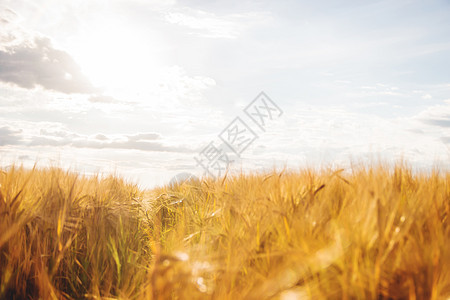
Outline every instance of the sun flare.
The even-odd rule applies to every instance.
[[[143,34],[137,29],[130,26],[125,26],[118,22],[112,25],[108,22],[108,26],[104,25],[100,25],[87,33],[82,35],[82,41],[77,44],[83,45],[77,49],[75,55],[83,71],[93,83],[93,84],[110,92],[114,91],[135,90],[145,89],[146,85],[157,76],[157,70],[162,66],[163,56],[161,49],[162,43],[155,34],[150,43],[148,35],[143,38]]]

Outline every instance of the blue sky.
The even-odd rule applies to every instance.
[[[394,161],[403,158],[416,167],[448,166],[450,149],[450,1],[257,1],[95,0],[68,1],[42,0],[33,1],[2,0],[0,6],[0,164],[5,166],[15,163],[46,165],[54,164],[88,173],[99,172],[116,172],[145,186],[162,184],[178,173],[187,171],[201,176],[202,168],[192,159],[212,141],[219,141],[218,136],[237,115],[245,120],[244,108],[263,90],[283,111],[282,116],[271,121],[264,132],[257,132],[258,138],[234,161],[233,170],[263,170],[269,168],[333,165],[348,166],[357,162],[379,159]]]

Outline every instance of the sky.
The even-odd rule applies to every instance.
[[[448,169],[450,153],[450,2],[402,0],[390,1],[281,1],[121,0],[0,0],[0,166],[5,167],[15,164],[62,167],[86,174],[117,174],[144,187],[162,185],[181,172],[219,177],[226,172],[261,171],[273,169],[332,166],[352,167],[356,164],[379,160],[394,162],[403,159],[415,168],[429,169],[437,166]]]

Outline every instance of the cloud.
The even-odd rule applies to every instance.
[[[174,11],[170,12],[165,15],[165,20],[171,23],[186,27],[192,30],[190,33],[198,36],[210,38],[222,38],[233,39],[238,37],[243,31],[245,29],[255,24],[262,23],[269,19],[270,15],[267,13],[254,12],[250,13],[235,14],[231,14],[223,16],[219,16],[213,13],[200,10],[197,10],[185,7],[179,11]]]
[[[168,145],[154,141],[161,138],[160,134],[151,132],[152,133],[139,133],[132,135],[125,135],[108,137],[108,136],[101,134],[97,134],[92,138],[61,130],[57,131],[51,131],[42,129],[39,136],[32,136],[28,144],[30,146],[47,146],[60,147],[67,146],[75,148],[108,149],[122,149],[148,151],[159,152],[166,152],[189,153],[193,151],[185,146],[173,145]]]
[[[7,46],[11,45],[20,40],[20,36],[22,36],[23,32],[17,28],[16,24],[18,19],[17,13],[12,10],[8,8],[4,8],[0,7],[0,26],[3,28],[0,32],[0,49]]]
[[[117,0],[117,2],[122,2],[127,5],[134,2],[135,3],[142,4],[153,9],[164,8],[170,7],[176,4],[177,1],[175,0]]]
[[[22,139],[20,135],[19,134],[23,131],[21,130],[13,130],[6,126],[2,127],[0,127],[0,147],[2,146],[13,145],[17,145],[22,143]]]
[[[18,16],[16,12],[15,12],[9,8],[0,8],[0,23],[3,25],[9,25],[9,24],[14,22],[14,20],[16,20]]]
[[[446,144],[450,144],[450,136],[446,136],[448,137],[443,137],[441,138],[442,142]]]
[[[137,134],[129,136],[128,135],[128,139],[131,141],[151,140],[155,140],[160,138],[160,135],[157,133],[139,133],[141,134]]]
[[[417,120],[423,123],[442,128],[439,130],[450,128],[450,103],[443,101],[445,102],[437,105],[428,106],[428,107],[416,116]]]
[[[95,139],[103,141],[109,140],[107,139],[109,138],[104,135],[102,134],[97,134],[95,137]]]
[[[46,89],[67,93],[91,93],[97,91],[82,73],[80,68],[77,64],[67,52],[53,48],[50,39],[41,37],[35,39],[32,43],[28,42],[24,42],[18,45],[12,46],[0,51],[0,81],[12,83],[24,88],[31,89],[37,86],[41,86]]]
[[[89,97],[88,101],[92,103],[106,103],[111,104],[116,103],[120,103],[120,101],[114,98],[114,97],[102,95],[96,95],[98,96],[93,96]]]
[[[103,108],[105,104],[106,105],[120,107],[121,111],[125,106],[134,106],[138,103],[137,102],[120,100],[114,97],[106,95],[99,94],[97,95],[89,96],[88,101],[91,103],[95,105],[101,105]]]
[[[437,126],[449,128],[450,126],[450,115],[446,115],[448,116],[443,116],[442,118],[436,119],[432,118],[423,120],[428,124]]]
[[[48,136],[63,138],[75,138],[80,137],[80,135],[61,130],[53,130],[53,131],[45,129],[41,129],[40,132],[41,135]]]
[[[69,144],[73,147],[80,148],[107,149],[121,149],[136,150],[156,152],[167,152],[188,153],[193,151],[183,146],[173,146],[165,145],[159,142],[126,140],[128,141],[119,141],[103,142],[87,140],[81,140],[77,141],[74,141]]]

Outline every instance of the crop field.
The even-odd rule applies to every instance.
[[[206,179],[146,190],[117,177],[88,177],[57,168],[38,168],[30,170],[18,166],[0,170],[0,299],[306,299],[450,299],[450,173],[437,170],[426,173],[414,172],[402,163],[394,168],[379,164],[350,170],[328,169],[319,170],[278,171],[231,176],[216,180]]]

